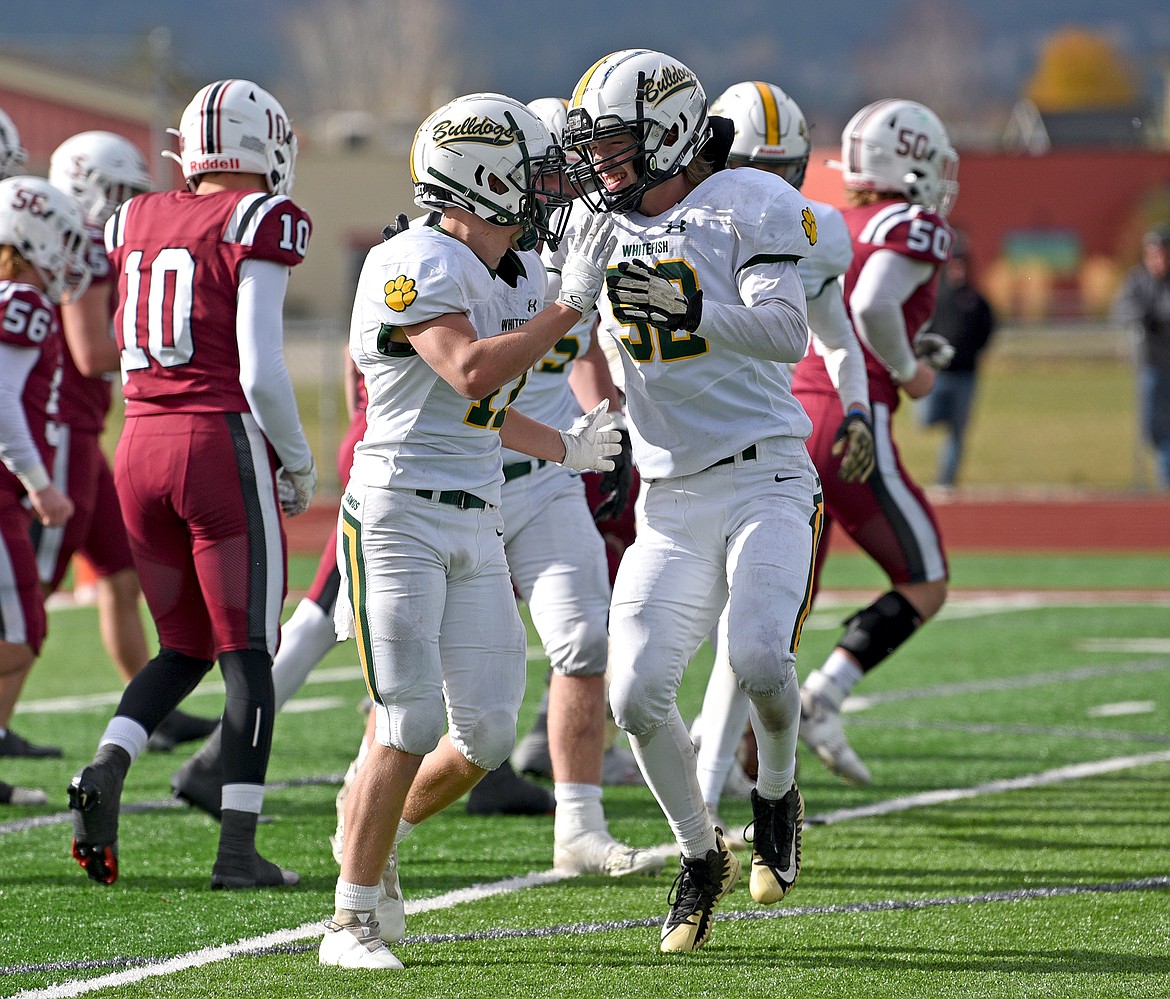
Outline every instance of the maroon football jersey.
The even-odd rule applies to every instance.
[[[227,191],[206,195],[172,191],[139,195],[122,205],[106,225],[106,246],[117,282],[116,334],[121,351],[127,417],[164,412],[249,412],[249,407],[239,382],[240,363],[236,329],[236,302],[242,261],[261,258],[294,267],[303,260],[312,228],[308,215],[287,197],[258,191]]]
[[[76,368],[66,341],[64,345],[62,386],[59,421],[86,433],[101,433],[111,404],[112,384],[110,377],[87,377]],[[109,260],[104,247],[102,229],[86,225],[91,240],[87,258],[91,272],[91,290],[99,286],[110,285],[112,281]],[[111,295],[111,306],[115,299]]]
[[[41,291],[27,284],[0,281],[0,343],[37,351],[39,356],[25,383],[21,403],[30,431],[47,470],[52,468],[54,453],[54,423],[57,419],[62,359],[62,340],[58,310]],[[22,495],[25,491],[18,478],[6,467],[0,465],[0,488]]]
[[[908,339],[912,340],[928,322],[933,312],[936,296],[938,267],[949,259],[953,235],[944,217],[922,206],[899,201],[880,201],[866,206],[844,209],[842,213],[851,233],[854,255],[844,281],[845,302],[852,321],[851,296],[858,276],[873,253],[879,250],[889,250],[934,265],[935,269],[929,280],[918,286],[902,307]],[[810,344],[809,350],[796,367],[793,380],[793,391],[798,396],[803,392],[835,393],[822,358],[817,355]],[[892,411],[899,403],[898,387],[883,362],[863,343],[871,401],[887,403]]]

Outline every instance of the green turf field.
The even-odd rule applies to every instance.
[[[260,849],[303,875],[298,889],[235,894],[208,889],[217,831],[211,819],[171,803],[168,780],[187,752],[144,755],[129,774],[121,830],[121,879],[108,889],[91,883],[70,857],[65,788],[73,771],[88,760],[117,699],[118,681],[99,644],[93,609],[54,610],[49,643],[28,684],[14,725],[24,736],[65,747],[65,760],[0,762],[0,777],[50,791],[49,807],[0,809],[0,995],[383,997],[756,997],[1153,997],[1170,993],[1170,556],[959,556],[953,558],[956,591],[945,613],[861,684],[846,729],[876,778],[870,789],[847,788],[802,750],[800,778],[807,808],[802,875],[796,889],[778,907],[759,907],[743,885],[724,900],[711,942],[697,954],[661,955],[656,942],[673,874],[638,880],[549,878],[552,818],[469,818],[460,804],[421,827],[401,847],[402,881],[408,905],[408,940],[395,949],[408,968],[402,972],[348,972],[317,967],[314,929],[331,911],[336,867],[329,850],[336,786],[361,737],[361,691],[352,644],[337,647],[277,722]],[[854,605],[833,600],[834,592],[879,585],[861,556],[834,556],[827,569],[826,593],[804,633],[800,674],[819,664]],[[638,846],[664,844],[670,837],[660,811],[644,787],[606,789],[611,831]],[[708,660],[704,652],[688,672],[681,699],[688,719],[698,710]],[[531,637],[525,726],[540,696],[546,662]],[[186,704],[208,715],[220,709],[223,695],[214,673]],[[748,802],[724,799],[722,814],[733,825],[750,819]],[[292,586],[306,585],[312,562],[296,558]]]

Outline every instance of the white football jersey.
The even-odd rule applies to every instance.
[[[643,478],[653,479],[695,473],[767,437],[808,438],[812,424],[790,390],[789,365],[733,351],[718,342],[718,328],[705,317],[696,333],[663,331],[644,324],[620,324],[605,292],[598,301],[602,331],[619,342],[634,459]],[[619,261],[640,259],[689,294],[702,289],[704,302],[743,307],[770,296],[775,267],[787,267],[810,254],[816,238],[816,221],[806,199],[782,179],[759,170],[722,170],[709,177],[675,206],[652,219],[637,213],[610,214],[619,242],[609,265],[612,273]]]
[[[567,429],[582,412],[569,386],[568,379],[573,361],[591,346],[596,313],[590,309],[531,370],[527,381],[514,406],[522,414],[560,430]],[[545,305],[551,303],[559,292],[559,270],[552,251],[545,249],[541,255],[548,280]],[[532,460],[530,455],[505,448],[502,452],[504,463]]]
[[[845,310],[841,285],[853,257],[852,239],[845,219],[837,208],[811,200],[809,206],[816,218],[817,241],[810,255],[799,263],[798,267],[806,297],[813,350],[823,358],[831,381],[841,399],[843,410],[855,403],[868,401],[868,382],[863,351]]]
[[[507,410],[527,380],[528,372],[477,403],[462,397],[407,345],[391,341],[390,334],[396,326],[413,325],[457,312],[467,316],[481,339],[511,330],[531,319],[544,305],[546,281],[544,268],[536,252],[508,252],[495,272],[489,268],[464,243],[434,228],[411,229],[369,250],[359,278],[351,321],[350,353],[364,377],[368,394],[367,431],[355,449],[352,478],[364,484],[409,489],[446,490],[461,489],[497,506],[503,481],[499,432]]]
[[[843,216],[838,209],[820,202],[809,201],[805,202],[815,215],[817,240],[808,256],[799,263],[798,270],[804,287],[806,298],[810,300],[819,296],[827,282],[838,281],[847,270],[852,260],[853,253],[851,236]]]

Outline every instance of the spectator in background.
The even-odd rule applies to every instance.
[[[977,388],[977,376],[980,359],[997,328],[997,318],[988,301],[973,282],[969,255],[962,239],[957,237],[952,258],[941,271],[936,305],[928,330],[946,339],[955,350],[949,365],[937,373],[934,387],[921,403],[919,413],[921,424],[930,428],[941,424],[947,429],[939,456],[936,480],[938,485],[949,488],[955,486],[962,458],[967,428]]]
[[[1170,227],[1158,226],[1148,231],[1143,238],[1141,263],[1131,269],[1114,304],[1114,317],[1116,321],[1135,330],[1138,348],[1139,419],[1142,435],[1154,449],[1156,482],[1159,489],[1170,490]]]

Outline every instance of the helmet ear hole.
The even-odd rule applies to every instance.
[[[568,207],[569,199],[554,190],[542,191],[542,176],[561,171],[564,158],[550,130],[531,108],[502,94],[478,93],[455,99],[430,114],[416,132],[411,158],[416,205],[432,209],[457,207],[497,226],[536,230],[536,237],[556,246],[567,220],[567,213],[552,210]],[[536,194],[540,190],[551,211],[545,213]]]

